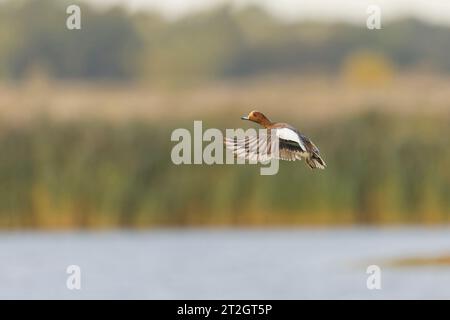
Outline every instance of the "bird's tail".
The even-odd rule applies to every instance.
[[[310,157],[305,159],[308,166],[312,169],[325,169],[326,165],[325,161],[321,158],[319,154],[315,153]]]

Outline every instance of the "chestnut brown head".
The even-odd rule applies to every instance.
[[[258,111],[254,110],[249,113],[248,116],[244,116],[240,118],[243,120],[247,120],[255,122],[263,126],[266,126],[271,124],[271,121],[262,113]]]

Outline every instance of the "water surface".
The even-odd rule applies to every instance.
[[[388,262],[392,259],[433,256],[450,253],[450,228],[405,228],[399,229],[266,230],[156,230],[141,232],[43,233],[28,232],[0,233],[0,298],[5,299],[23,298],[28,299],[120,299],[310,299],[314,298],[333,299],[375,299],[450,298],[450,267],[443,265],[394,267]],[[380,266],[382,273],[382,290],[368,290],[366,286],[366,267],[372,264]],[[66,268],[70,265],[78,265],[81,269],[81,290],[69,290],[66,286]]]

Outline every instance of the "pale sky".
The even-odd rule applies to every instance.
[[[369,5],[374,4],[378,5],[381,9],[382,19],[388,20],[400,16],[415,16],[432,22],[450,24],[450,0],[84,0],[99,5],[122,4],[133,10],[148,9],[155,9],[159,11],[169,18],[176,18],[192,12],[213,7],[223,3],[231,3],[237,8],[251,4],[257,4],[264,7],[274,15],[287,19],[341,20],[350,21],[357,23],[363,23],[367,18],[366,10]]]

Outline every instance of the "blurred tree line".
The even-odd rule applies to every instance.
[[[278,20],[257,7],[250,7],[235,11],[226,5],[207,12],[196,13],[174,21],[168,21],[155,12],[141,12],[131,13],[122,8],[96,9],[81,1],[82,17],[82,29],[77,31],[66,30],[66,7],[74,1],[56,0],[8,0],[0,2],[0,76],[5,79],[23,79],[37,67],[55,78],[129,80],[145,79],[157,83],[207,80],[272,73],[293,73],[315,71],[336,72],[349,55],[358,51],[374,51],[400,70],[411,69],[421,69],[449,73],[450,31],[448,27],[428,24],[415,20],[408,19],[391,23],[379,31],[368,30],[363,26],[306,22],[294,22],[288,23]]]

